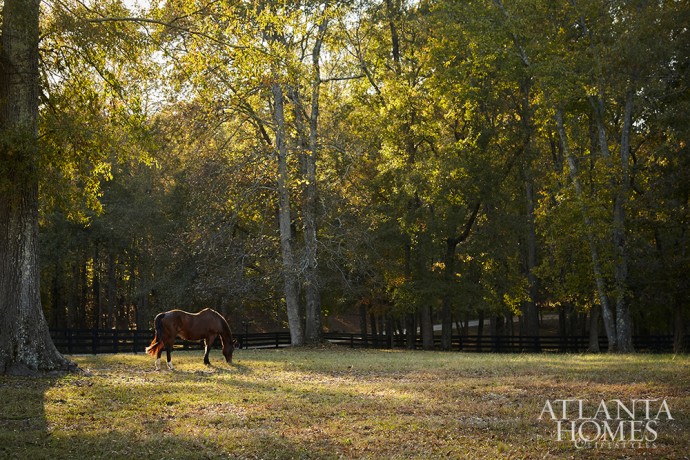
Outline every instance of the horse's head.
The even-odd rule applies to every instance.
[[[231,364],[232,362],[232,358],[233,352],[237,344],[237,340],[230,342],[227,347],[223,347],[223,355],[225,356],[227,363]]]

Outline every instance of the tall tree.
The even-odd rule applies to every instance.
[[[77,368],[59,353],[52,342],[41,306],[38,253],[38,174],[39,148],[38,137],[39,77],[39,0],[5,0],[2,12],[2,34],[0,43],[0,373],[28,373],[73,369]]]

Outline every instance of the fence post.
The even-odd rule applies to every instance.
[[[95,327],[92,331],[92,354],[96,355],[98,350],[98,346],[99,336],[98,331]]]

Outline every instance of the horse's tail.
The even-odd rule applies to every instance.
[[[164,348],[162,320],[166,313],[161,313],[156,316],[154,323],[155,330],[155,334],[154,338],[149,346],[144,350],[153,357],[157,357],[158,353]]]

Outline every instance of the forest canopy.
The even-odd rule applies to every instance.
[[[355,314],[367,328],[422,332],[425,347],[432,346],[433,324],[442,326],[442,347],[449,348],[453,327],[489,317],[495,334],[539,335],[540,314],[553,313],[562,316],[562,333],[605,333],[611,350],[632,351],[632,334],[675,334],[680,348],[688,320],[690,158],[688,149],[690,101],[690,9],[686,1],[500,0],[461,2],[450,0],[251,1],[177,0],[144,2],[52,0],[42,2],[40,52],[41,92],[39,136],[41,298],[51,327],[108,328],[148,328],[156,311],[210,307],[244,321],[255,319],[290,328],[293,344],[319,340],[323,319],[336,314]]]

